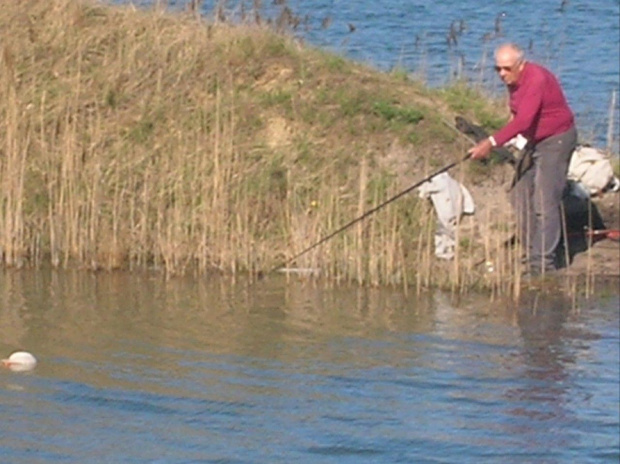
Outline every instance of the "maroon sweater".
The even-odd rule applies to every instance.
[[[517,83],[508,87],[510,97],[509,106],[513,116],[510,122],[493,135],[499,147],[520,133],[531,142],[537,143],[551,136],[558,135],[572,128],[574,124],[574,117],[556,77],[548,70],[541,66],[534,63],[527,62]]]

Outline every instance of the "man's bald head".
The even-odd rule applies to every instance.
[[[525,59],[523,50],[517,45],[512,43],[508,43],[498,47],[495,52],[495,68],[503,82],[507,85],[513,85],[518,81],[525,64]]]

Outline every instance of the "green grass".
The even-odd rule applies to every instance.
[[[465,115],[483,127],[488,130],[494,130],[500,128],[506,121],[506,116],[502,116],[501,106],[498,102],[494,102],[484,95],[477,89],[461,82],[457,82],[437,92],[443,98],[452,111],[458,114]]]
[[[389,121],[401,122],[405,124],[416,124],[424,118],[423,112],[416,108],[406,107],[405,108],[396,106],[390,102],[384,101],[378,101],[373,104],[373,113]]]

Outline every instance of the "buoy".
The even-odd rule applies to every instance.
[[[36,358],[31,353],[23,351],[18,351],[13,353],[6,359],[2,359],[2,365],[6,367],[15,372],[21,372],[33,370],[36,366],[37,362]]]

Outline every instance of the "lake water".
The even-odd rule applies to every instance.
[[[375,0],[263,0],[261,10],[266,18],[276,17],[283,2],[304,21],[294,33],[313,45],[328,49],[384,70],[399,68],[423,78],[432,86],[445,84],[456,76],[464,77],[494,93],[503,92],[501,83],[492,70],[494,47],[507,41],[517,42],[525,49],[529,58],[549,66],[561,79],[568,99],[576,114],[582,139],[602,147],[607,146],[612,91],[620,90],[620,2],[616,0],[546,0],[538,2],[519,0],[435,0],[387,0],[379,2]],[[201,10],[208,15],[213,13],[215,4],[223,4],[229,15],[238,19],[243,2],[248,10],[254,2],[249,0],[204,0]],[[614,152],[618,153],[620,110],[620,95],[616,95],[611,141]],[[169,5],[177,7],[187,5],[189,0],[168,0]],[[457,32],[449,44],[447,39],[453,23]],[[154,0],[134,0],[139,4],[152,4]],[[115,0],[123,4],[127,0]]]
[[[0,462],[14,464],[58,463],[509,463],[617,463],[620,458],[619,298],[617,294],[584,302],[527,294],[519,305],[472,296],[454,302],[447,294],[406,295],[401,290],[317,287],[308,283],[271,278],[255,283],[186,279],[169,280],[141,275],[42,271],[4,271],[0,276],[0,356],[19,348],[31,351],[40,359],[36,370],[22,374],[0,368]]]

